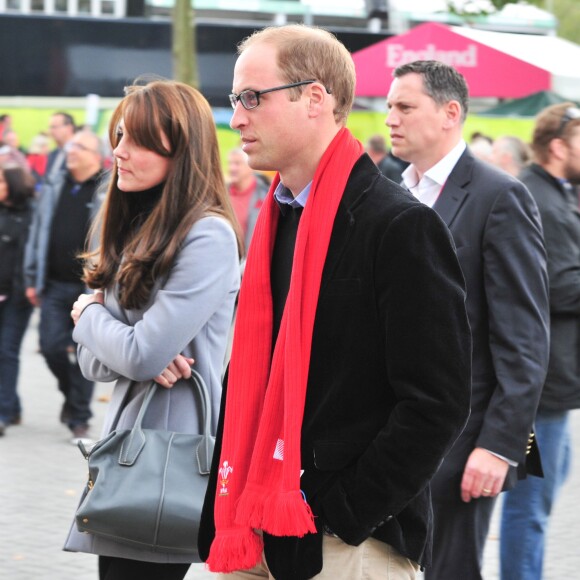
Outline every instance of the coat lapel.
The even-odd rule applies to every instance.
[[[323,291],[337,265],[339,264],[352,232],[355,222],[355,218],[352,211],[360,200],[365,196],[367,190],[372,184],[379,173],[377,168],[367,155],[363,154],[354,166],[348,181],[336,215],[321,282],[321,291]]]
[[[449,176],[436,202],[433,207],[444,221],[449,228],[452,224],[459,210],[462,206],[469,193],[465,187],[469,183],[474,160],[472,154],[466,149]]]

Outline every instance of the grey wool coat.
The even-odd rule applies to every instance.
[[[233,230],[226,220],[216,216],[207,216],[196,222],[187,236],[167,277],[154,288],[148,304],[142,310],[125,310],[119,305],[116,289],[105,292],[105,305],[90,305],[83,312],[74,330],[73,338],[78,344],[78,360],[83,373],[89,379],[103,382],[116,381],[103,428],[103,437],[116,428],[127,429],[133,426],[147,386],[178,354],[194,358],[194,366],[203,377],[210,392],[212,407],[212,428],[215,434],[219,412],[223,364],[240,277],[237,244]],[[188,381],[179,381],[172,389],[158,389],[146,415],[143,426],[187,433],[200,433],[194,393]],[[65,551],[77,551],[154,562],[190,562],[191,556],[172,555],[140,549],[79,532],[74,521],[64,547]],[[79,454],[79,469],[83,469],[82,458]]]

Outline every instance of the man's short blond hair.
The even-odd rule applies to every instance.
[[[238,47],[238,54],[242,54],[249,47],[259,43],[267,43],[277,48],[277,64],[284,78],[289,84],[305,80],[315,79],[325,86],[326,90],[334,97],[335,105],[333,112],[337,124],[345,124],[353,104],[356,76],[353,60],[345,46],[331,33],[321,28],[297,24],[293,24],[280,27],[268,27],[256,32],[241,42]],[[297,87],[290,90],[291,99],[296,101],[304,87]]]

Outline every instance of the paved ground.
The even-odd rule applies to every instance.
[[[62,400],[55,383],[37,349],[37,319],[33,318],[23,346],[20,390],[24,406],[23,425],[9,429],[6,436],[0,439],[0,580],[97,580],[96,558],[92,555],[64,553],[61,549],[86,477],[86,464],[78,449],[69,443],[69,432],[57,420]],[[580,468],[576,460],[571,478],[565,487],[553,517],[548,546],[545,580],[576,580],[580,578]],[[493,523],[485,558],[485,579],[490,580],[498,579],[497,566],[498,532],[496,516]],[[97,436],[107,404],[96,399],[110,392],[110,385],[98,384],[95,393],[93,431]],[[207,580],[215,576],[199,565],[193,565],[186,580]],[[580,412],[573,414],[575,459],[580,458]]]

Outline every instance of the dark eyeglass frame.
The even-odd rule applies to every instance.
[[[258,91],[257,90],[247,89],[238,94],[233,93],[229,95],[230,102],[234,110],[236,108],[237,102],[241,102],[242,106],[247,110],[251,110],[257,108],[260,103],[260,96],[267,93],[288,89],[317,82],[316,79],[301,81]],[[245,101],[245,97],[250,94],[255,95],[256,101],[256,105],[252,106],[248,106]],[[331,93],[326,89],[329,94]]]
[[[556,137],[560,137],[568,123],[573,120],[580,120],[580,108],[576,107],[568,107],[565,111],[563,116],[561,117],[561,121],[557,132],[556,133]]]

